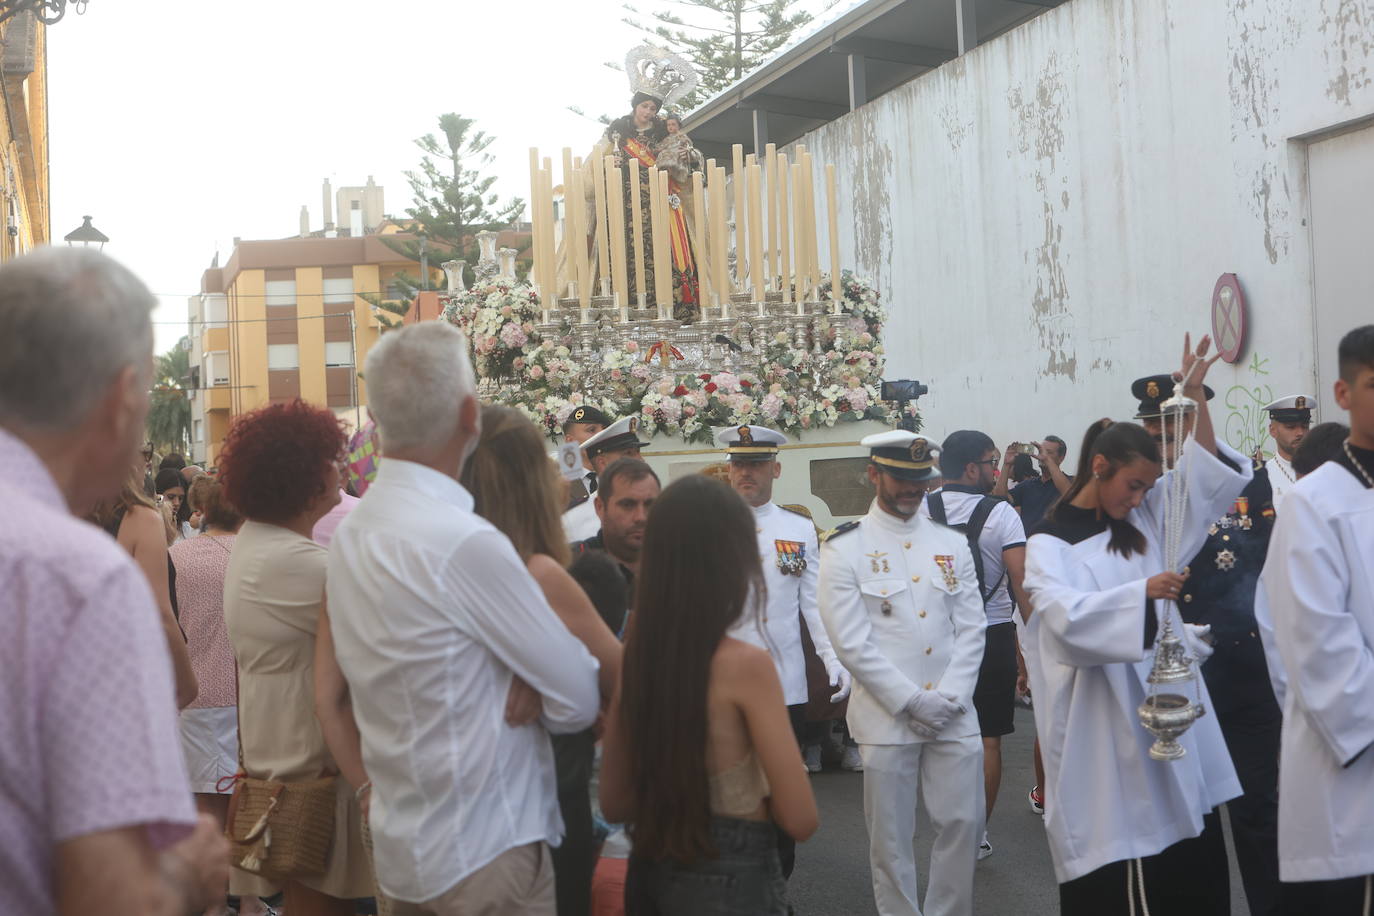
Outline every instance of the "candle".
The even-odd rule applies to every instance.
[[[695,221],[695,250],[701,254],[697,259],[698,273],[699,304],[704,319],[708,292],[711,299],[715,298],[710,286],[708,270],[701,268],[710,262],[703,175],[695,170],[692,174],[692,199],[694,203]]]
[[[563,283],[560,289],[560,295],[571,297],[576,296],[576,272],[573,254],[573,245],[574,239],[572,217],[573,175],[573,160],[571,147],[563,147],[562,152],[563,217],[561,246],[563,251],[562,261],[564,270]]]
[[[612,264],[613,295],[618,296],[623,306],[628,304],[629,298],[627,287],[626,260],[626,234],[624,200],[623,172],[615,163],[614,157],[609,156],[605,158],[606,179],[608,187],[608,198],[610,251]]]
[[[734,291],[743,287],[743,268],[746,257],[745,238],[745,186],[743,148],[741,144],[733,144],[732,149],[732,176],[734,191],[734,248],[736,255],[736,263]]]
[[[635,271],[635,307],[641,309],[645,307],[646,299],[643,212],[641,200],[640,177],[640,163],[636,157],[627,157],[631,194],[631,211],[633,215],[633,247]]]
[[[595,160],[588,163],[592,174],[595,202],[595,246],[598,253],[598,277],[600,281],[600,287],[596,292],[601,295],[605,295],[610,276],[608,229],[607,225],[608,211],[606,197],[607,192],[604,171]]]
[[[749,180],[749,271],[753,289],[754,298],[758,305],[758,315],[764,316],[765,286],[762,228],[762,204],[761,169],[756,163],[745,167]]]
[[[658,178],[660,171],[656,168],[649,168],[647,174],[649,191],[651,242],[652,254],[651,258],[654,270],[654,289],[656,317],[662,320],[664,311],[663,290],[662,261],[663,247],[667,240],[664,231],[661,194]]]
[[[795,257],[794,271],[796,295],[800,310],[806,300],[806,284],[808,275],[806,267],[805,222],[805,209],[802,194],[802,166],[800,162],[796,162],[791,165],[791,191],[793,226],[793,245]]]
[[[711,215],[713,230],[712,241],[714,245],[711,252],[716,265],[714,273],[716,284],[716,293],[721,309],[720,318],[727,319],[730,313],[730,283],[728,255],[727,200],[725,189],[726,172],[723,166],[717,166],[712,170],[711,179],[712,208]]]
[[[817,221],[814,168],[811,154],[804,154],[805,192],[807,203],[808,221],[810,226],[807,242],[809,247],[807,264],[810,274],[810,284],[815,296],[819,296],[820,268],[818,243],[819,233]]]
[[[591,282],[589,274],[585,196],[585,182],[583,174],[575,168],[572,178],[572,197],[568,207],[569,223],[565,235],[570,243],[566,246],[576,277],[576,285],[580,311],[579,319],[583,324],[590,321]]]
[[[767,192],[767,239],[765,255],[765,288],[771,287],[776,274],[777,264],[778,208],[778,188],[779,180],[776,144],[768,143],[765,149]]]
[[[656,272],[663,289],[662,297],[664,318],[669,319],[674,318],[674,291],[672,235],[674,224],[674,213],[668,202],[670,191],[670,181],[667,171],[659,169],[658,176],[661,221],[664,241],[661,251],[663,270],[661,274]]]
[[[836,172],[835,165],[829,163],[825,166],[829,237],[831,275],[832,313],[840,314],[841,286],[841,275],[839,249],[838,214],[836,188]]]
[[[779,233],[776,238],[782,300],[784,304],[791,302],[792,296],[790,277],[789,226],[789,212],[787,186],[789,168],[787,156],[784,154],[777,156],[775,178],[776,186],[777,222]],[[799,296],[796,309],[798,315],[804,315],[804,307]]]
[[[541,205],[544,209],[543,230],[541,239],[544,261],[544,297],[545,308],[553,308],[558,292],[555,263],[552,182],[553,173],[551,157],[543,157],[541,172]]]
[[[541,196],[540,165],[538,147],[531,147],[529,151],[531,191],[529,210],[532,230],[531,243],[533,261],[528,279],[529,283],[536,288],[541,297],[543,296],[542,279],[539,270],[542,252],[542,239],[539,229],[543,216],[540,204]]]

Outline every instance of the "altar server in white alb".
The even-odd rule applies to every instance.
[[[837,659],[821,621],[817,605],[818,541],[812,519],[772,502],[773,482],[780,476],[779,447],[787,443],[785,435],[765,427],[744,425],[718,431],[715,441],[726,450],[730,484],[753,509],[768,598],[757,618],[743,616],[727,634],[768,650],[777,669],[791,721],[800,746],[809,696],[800,626],[803,619],[818,655],[824,664],[834,692],[831,702],[840,702],[850,694],[850,676]],[[780,831],[779,851],[784,877],[790,877],[795,861],[795,843]]]
[[[1180,569],[1166,569],[1166,503],[1176,474],[1188,496],[1173,552],[1180,566],[1199,551],[1212,521],[1226,513],[1252,475],[1252,462],[1215,439],[1202,384],[1210,341],[1205,336],[1195,352],[1187,341],[1178,380],[1196,412],[1193,436],[1183,444],[1180,462],[1161,477],[1163,460],[1156,440],[1139,424],[1098,421],[1085,434],[1075,483],[1028,540],[1025,585],[1033,608],[1024,642],[1046,775],[1045,822],[1064,916],[1109,916],[1132,913],[1230,915],[1228,861],[1216,806],[1242,793],[1215,715],[1202,715],[1178,740],[1187,753],[1181,759],[1162,761],[1149,757],[1152,740],[1136,712],[1148,695],[1158,613],[1169,612],[1192,656],[1206,656],[1205,628],[1182,624],[1174,608],[1185,579]],[[1195,668],[1193,684],[1169,688],[1210,704],[1206,688]]]
[[[836,654],[855,679],[847,717],[850,731],[859,744],[864,766],[864,800],[875,901],[881,916],[921,916],[913,843],[918,799],[923,803],[935,833],[923,910],[927,916],[967,916],[972,913],[973,876],[983,817],[982,743],[972,697],[984,650],[986,619],[967,538],[918,514],[925,493],[938,479],[937,450],[911,432],[896,430],[863,438],[861,445],[870,449],[869,479],[877,493],[867,515],[830,531],[821,547],[820,612]]]
[[[1334,457],[1303,478],[1290,491],[1273,531],[1261,584],[1266,599],[1256,604],[1275,686],[1283,707],[1279,802],[1279,871],[1284,914],[1308,916],[1343,916],[1371,912],[1374,865],[1374,324],[1352,330],[1339,344],[1339,378],[1335,385],[1335,400],[1349,412],[1350,434]]]
[[[1315,399],[1305,395],[1293,395],[1273,401],[1262,409],[1269,414],[1270,420],[1268,431],[1276,446],[1275,454],[1264,463],[1272,489],[1272,502],[1276,513],[1281,510],[1282,501],[1296,483],[1297,477],[1292,461],[1298,447],[1310,428]]]

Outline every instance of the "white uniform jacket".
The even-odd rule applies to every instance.
[[[1296,474],[1290,462],[1286,460],[1277,453],[1263,464],[1267,470],[1272,492],[1272,504],[1276,514],[1281,510],[1281,504],[1295,486]]]
[[[1338,463],[1328,462],[1293,487],[1276,522],[1260,584],[1267,600],[1256,604],[1270,666],[1286,675],[1283,715],[1279,797],[1279,878],[1287,882],[1328,880],[1374,874],[1374,689],[1374,494]]]
[[[837,657],[852,675],[854,684],[846,718],[852,735],[860,745],[901,745],[924,741],[910,727],[902,709],[922,688],[952,695],[967,711],[950,719],[938,737],[944,739],[979,735],[979,726],[972,698],[984,650],[986,621],[967,538],[918,514],[905,522],[881,509],[875,501],[855,529],[836,533],[821,546],[820,612]]]
[[[766,607],[745,614],[727,634],[770,651],[777,669],[787,706],[808,702],[808,691],[798,611],[804,619],[816,651],[829,672],[836,663],[836,657],[821,621],[817,605],[817,585],[819,573],[818,541],[814,524],[811,519],[770,502],[754,509],[767,596]],[[797,570],[801,574],[787,573],[783,569]]]
[[[570,543],[586,539],[595,536],[601,529],[600,519],[595,510],[594,502],[595,496],[590,496],[583,502],[564,512],[562,516],[565,537]]]
[[[1154,761],[1147,754],[1153,738],[1141,725],[1136,708],[1146,699],[1153,653],[1144,646],[1147,578],[1163,570],[1164,504],[1173,470],[1160,478],[1128,520],[1145,535],[1147,549],[1126,559],[1108,549],[1108,530],[1073,543],[1044,532],[1032,535],[1027,546],[1025,586],[1033,609],[1023,645],[1030,677],[1047,783],[1045,823],[1058,882],[1067,882],[1113,862],[1156,854],[1177,841],[1201,834],[1204,814],[1242,792],[1215,714],[1208,711],[1179,738],[1187,756],[1171,762]],[[1240,468],[1235,471],[1189,440],[1184,447],[1189,499],[1179,556],[1192,558],[1203,545],[1211,521],[1225,513],[1252,476],[1252,462],[1220,442],[1217,449]],[[1211,703],[1201,676],[1195,680],[1204,707]]]

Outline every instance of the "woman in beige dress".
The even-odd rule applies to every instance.
[[[313,684],[316,631],[324,596],[327,551],[311,540],[312,526],[340,500],[338,462],[346,439],[332,412],[298,401],[265,407],[241,417],[230,431],[221,454],[220,468],[226,496],[246,519],[235,541],[225,581],[225,621],[239,670],[238,703],[243,770],[251,777],[293,782],[340,774],[340,767],[328,750],[316,715]],[[293,916],[346,916],[353,913],[352,899],[373,896],[372,868],[362,842],[359,805],[346,779],[336,779],[335,835],[324,874],[285,882],[285,911]],[[231,884],[235,894],[270,893],[265,882],[236,869]]]

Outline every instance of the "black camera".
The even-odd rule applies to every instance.
[[[881,400],[888,401],[908,402],[916,400],[921,396],[927,394],[929,390],[928,386],[914,380],[897,380],[893,381],[882,381],[881,386]]]

